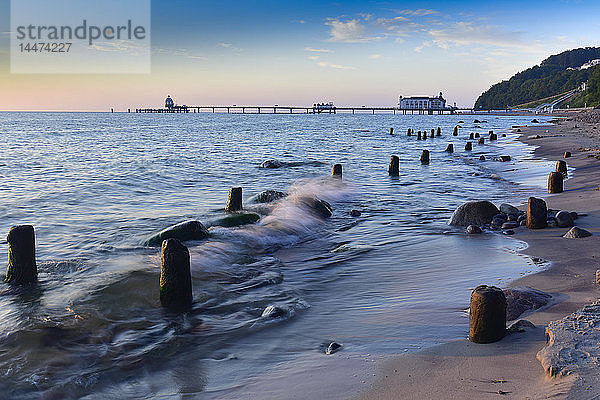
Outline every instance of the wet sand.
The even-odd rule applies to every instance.
[[[522,129],[521,140],[538,147],[534,153],[537,157],[560,161],[565,151],[570,151],[573,157],[566,159],[570,171],[576,169],[565,182],[565,190],[562,194],[550,195],[545,199],[549,208],[588,214],[575,221],[575,225],[592,232],[594,236],[582,239],[566,239],[561,237],[570,228],[556,228],[531,231],[523,227],[516,229],[515,238],[530,244],[522,253],[549,261],[551,265],[547,270],[515,280],[508,286],[517,287],[529,286],[553,295],[553,303],[535,312],[523,314],[519,319],[526,319],[537,326],[524,332],[510,334],[497,343],[483,345],[471,343],[467,340],[458,340],[414,354],[395,357],[383,364],[375,382],[370,388],[354,397],[358,399],[492,399],[502,398],[529,399],[589,399],[600,398],[600,370],[585,370],[563,377],[548,378],[536,356],[537,352],[546,345],[545,327],[551,321],[560,319],[597,299],[600,289],[595,283],[595,271],[600,268],[600,191],[596,190],[600,184],[600,160],[587,155],[599,153],[592,151],[580,151],[580,148],[600,149],[600,124],[582,122],[580,117],[577,121],[563,121],[553,126],[533,126]],[[539,134],[541,138],[529,139]]]

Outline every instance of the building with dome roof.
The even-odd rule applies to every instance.
[[[165,101],[165,107],[168,109],[173,109],[175,106],[175,104],[172,98],[168,95]]]

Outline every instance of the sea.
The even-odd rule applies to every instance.
[[[530,196],[543,196],[551,161],[533,158],[534,147],[519,142],[515,126],[531,124],[532,117],[503,115],[393,115],[303,114],[269,115],[193,113],[181,114],[0,112],[0,264],[0,399],[213,398],[261,398],[261,379],[275,373],[285,377],[300,360],[329,360],[408,353],[468,336],[468,299],[473,288],[481,284],[504,286],[514,278],[541,270],[545,265],[519,253],[527,245],[498,231],[468,237],[462,228],[447,225],[455,208],[466,201],[479,200],[520,205]],[[196,219],[211,227],[208,240],[185,242],[190,253],[194,305],[183,313],[162,308],[159,299],[160,248],[144,245],[149,237],[170,225]],[[30,224],[35,227],[39,283],[21,289],[3,282],[8,248],[4,235],[12,225]],[[243,187],[244,208],[262,216],[256,224],[228,228],[218,226],[231,187]],[[334,212],[330,218],[320,218],[298,200],[311,196],[329,202]],[[266,189],[286,192],[289,196],[271,204],[253,204],[253,197]],[[429,132],[440,127],[442,135],[422,141],[407,135],[408,128]],[[303,387],[313,386],[310,380],[287,390],[275,398],[302,398]],[[472,131],[486,138],[484,144],[474,143],[472,152],[463,149]],[[399,177],[387,175],[391,155],[400,157]],[[285,311],[277,318],[261,317],[270,304]],[[332,165],[343,164],[343,180],[331,178]],[[325,355],[326,346],[333,341],[343,346],[335,355]],[[423,166],[419,160],[423,148],[430,151],[431,163]],[[278,160],[280,168],[258,168],[266,160]],[[340,384],[335,397],[346,398],[351,394]],[[487,140],[490,129],[499,135],[496,143]],[[511,162],[498,162],[499,155],[511,155]],[[448,143],[454,143],[455,153],[444,152]],[[458,124],[458,136],[451,135]]]

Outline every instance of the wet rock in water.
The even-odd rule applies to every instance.
[[[469,234],[478,234],[482,233],[482,229],[478,226],[474,225],[469,225],[466,229],[466,233]]]
[[[513,288],[507,288],[503,290],[507,303],[507,320],[514,320],[516,319],[525,312],[531,310],[536,310],[548,304],[552,296],[549,294],[530,287],[517,287]]]
[[[506,137],[508,136],[504,133],[500,136],[502,137]]]
[[[474,132],[471,132],[469,138],[470,140],[474,140],[475,136],[474,137]]]
[[[255,223],[260,220],[260,215],[253,213],[235,213],[213,221],[211,221],[210,226],[233,227],[251,224]]]
[[[495,205],[488,201],[474,201],[465,203],[458,207],[453,214],[449,222],[449,225],[463,226],[474,225],[480,226],[482,225],[489,224],[492,220],[499,212],[498,208]]]
[[[448,144],[445,150],[445,152],[453,153],[454,151],[454,145],[452,144]]]
[[[509,216],[513,215],[517,215],[517,216],[521,214],[521,211],[517,208],[509,204],[505,203],[502,203],[499,208],[500,212],[501,212]]]
[[[524,214],[522,214],[518,216],[517,221],[518,222],[520,223],[526,220],[526,215]]]
[[[522,319],[515,322],[508,328],[507,333],[524,332],[525,330],[535,328],[534,324],[527,320]]]
[[[503,155],[499,157],[499,161],[502,162],[508,162],[512,160],[511,157],[512,156],[507,155]]]
[[[515,231],[511,229],[507,229],[509,230],[503,230],[503,234],[506,235],[514,235],[515,233]]]
[[[570,227],[573,226],[573,220],[570,213],[565,211],[560,211],[556,214],[555,218],[557,222],[557,226],[560,228]]]
[[[507,222],[506,221],[503,225],[502,223],[502,228],[503,230],[510,229],[514,229],[519,227],[519,223],[511,221]]]
[[[270,169],[272,169],[281,168],[283,165],[280,161],[276,160],[269,160],[262,162],[259,166],[259,168]]]
[[[513,222],[518,222],[519,215],[511,214],[512,215],[508,215],[508,221]]]
[[[298,202],[304,205],[310,209],[313,213],[322,218],[327,218],[331,217],[332,213],[332,209],[331,205],[327,202],[323,200],[319,199],[315,197],[302,197],[298,199]]]
[[[362,215],[361,211],[357,210],[354,210],[354,209],[350,211],[350,215],[353,217],[360,217]]]
[[[502,290],[493,286],[481,285],[474,289],[471,295],[470,305],[469,328],[469,341],[476,343],[490,343],[495,342],[503,338],[506,333],[506,315],[507,303],[506,298]]]
[[[578,219],[579,216],[578,213],[573,211],[574,212],[570,212],[571,217],[573,221]]]
[[[544,138],[540,135],[531,135],[526,138],[528,139],[537,139]],[[517,131],[520,132],[520,130]]]
[[[261,315],[261,318],[266,318],[273,319],[282,317],[286,315],[287,313],[283,308],[273,305],[268,305],[263,311]]]
[[[526,219],[522,220],[519,222],[521,226],[526,226],[526,220],[524,220]]]
[[[481,121],[480,122],[477,118],[476,120],[475,118],[474,123],[480,123]]]
[[[335,342],[331,342],[328,346],[325,353],[326,355],[330,355],[333,354],[341,349],[342,345]]]
[[[491,224],[492,228],[496,229],[500,229],[505,222],[505,220],[503,219],[494,217],[491,222]]]
[[[476,138],[480,138],[480,135],[477,131],[474,136]]]
[[[177,239],[181,241],[200,240],[206,239],[209,235],[209,233],[205,226],[199,221],[186,221],[166,228],[148,239],[143,243],[147,246],[160,246],[165,239]]]
[[[532,229],[542,229],[546,227],[547,223],[547,208],[545,200],[534,198],[536,197],[530,197],[528,201],[527,216],[527,228]]]
[[[546,222],[546,226],[549,228],[554,228],[558,227],[558,226],[557,222],[555,218],[549,218]]]
[[[571,157],[571,152],[568,152],[568,151],[564,153],[563,158],[567,158]]]
[[[287,194],[283,192],[272,190],[267,190],[258,194],[250,199],[249,201],[253,203],[270,203],[283,198],[287,197]]]
[[[546,328],[546,346],[537,353],[537,358],[548,376],[564,376],[581,370],[596,373],[600,356],[600,329],[600,300],[591,304],[560,320],[551,322]]]
[[[482,154],[479,158],[480,161],[486,161],[486,157],[483,155]]]
[[[471,151],[472,149],[472,142],[467,142],[465,145],[465,151]]]
[[[536,119],[534,119],[530,122],[534,123],[538,123],[540,122]]]
[[[567,238],[583,238],[593,236],[591,235],[593,234],[586,230],[582,229],[578,227],[573,227],[562,237]]]

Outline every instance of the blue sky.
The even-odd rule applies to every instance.
[[[0,109],[101,109],[159,105],[168,92],[181,104],[276,104],[305,105],[320,101],[334,101],[340,105],[394,105],[398,95],[435,94],[442,91],[448,100],[462,106],[471,106],[479,94],[493,84],[539,62],[551,54],[578,47],[600,45],[600,3],[593,1],[505,1],[500,3],[467,1],[348,1],[340,2],[318,1],[225,1],[220,3],[200,1],[152,1],[152,73],[145,75],[10,75],[8,47],[10,27],[8,0],[0,0],[0,83],[4,99],[0,100]]]

